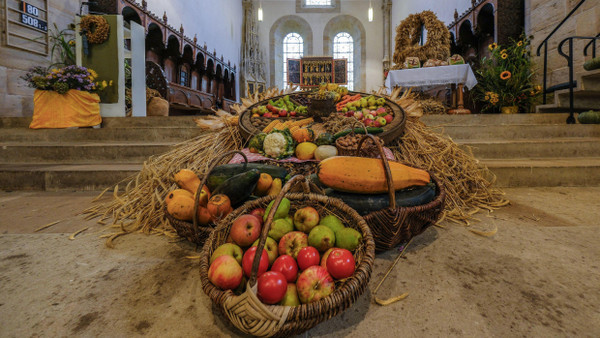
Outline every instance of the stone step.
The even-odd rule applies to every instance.
[[[101,190],[114,185],[119,182],[127,178],[136,175],[143,166],[139,164],[62,164],[58,165],[38,164],[29,164],[25,165],[11,164],[0,164],[0,190],[10,191],[13,190],[45,190],[49,191],[64,190]]]
[[[581,84],[581,88],[587,90],[600,91],[600,69],[590,71],[583,73],[579,75],[578,83]]]
[[[560,106],[555,103],[548,103],[550,104],[536,106],[536,113],[541,114],[547,115],[548,114],[553,114],[562,115],[569,112],[569,107],[564,107]],[[574,112],[576,113],[586,111],[590,109],[580,109],[574,108]],[[564,123],[566,123],[566,117],[563,122]]]
[[[172,126],[188,127],[195,126],[194,120],[198,116],[154,116],[150,117],[104,117],[102,120],[102,128],[127,127],[138,127],[161,126],[167,125]],[[0,128],[27,128],[31,122],[32,118],[30,117],[0,117]]]
[[[575,89],[573,95],[574,93],[574,101],[573,99],[574,108],[578,109],[589,110],[595,110],[600,109],[600,91],[585,90]],[[559,106],[568,108],[570,103],[569,102],[569,89],[565,90],[560,90],[555,93],[555,102]]]
[[[450,115],[445,114],[441,115],[426,115],[421,117],[421,121],[430,126],[445,125],[475,126],[480,125],[512,125],[517,124],[521,125],[536,124],[548,125],[559,124],[564,124],[569,114],[472,114]]]
[[[542,139],[572,137],[600,137],[600,125],[582,125],[578,124],[572,125],[563,124],[559,125],[491,125],[481,126],[455,125],[441,126],[437,129],[455,139],[502,139],[506,140],[521,139]]]
[[[196,137],[204,133],[200,128],[192,126],[184,127],[160,126],[162,127],[140,127],[118,128],[106,128],[94,129],[90,128],[82,129],[53,129],[35,130],[23,128],[0,128],[0,142],[96,142],[107,141],[120,142],[125,141],[150,142],[158,140],[165,142],[179,142]]]
[[[475,156],[480,159],[493,159],[530,158],[562,157],[566,158],[588,156],[593,157],[600,157],[600,137],[591,138],[564,138],[542,139],[502,140],[454,140],[462,146],[467,146],[471,147]]]
[[[81,164],[90,163],[109,163],[113,162],[126,163],[142,163],[150,156],[164,153],[172,149],[173,143],[144,142],[144,143],[123,142],[83,143],[58,143],[54,142],[50,143],[45,142],[41,143],[22,143],[6,142],[0,144],[0,163],[6,164],[15,163],[77,163]]]
[[[513,159],[492,159],[482,160],[481,163],[487,166],[497,177],[496,184],[500,187],[544,187],[567,186],[600,186],[600,157],[581,157],[579,158],[556,158],[534,159],[529,158]]]

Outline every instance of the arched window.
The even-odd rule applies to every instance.
[[[346,32],[341,32],[335,35],[333,43],[333,55],[334,59],[347,59],[347,79],[348,83],[347,86],[349,90],[354,90],[354,44],[352,36]]]
[[[331,4],[331,0],[306,0],[305,4],[307,5],[305,6],[330,6]]]
[[[303,40],[301,36],[297,33],[289,33],[284,37],[283,42],[283,88],[286,90],[289,86],[287,82],[287,59],[297,59],[303,57]]]

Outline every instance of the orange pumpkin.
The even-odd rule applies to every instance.
[[[197,189],[201,182],[197,175],[192,171],[188,169],[181,169],[176,175],[175,173],[174,179],[177,185],[181,188],[187,190],[193,194],[196,194]]]
[[[213,221],[213,217],[212,216],[206,207],[199,206],[197,210],[197,214],[198,222],[200,225],[205,226],[212,222]]]
[[[207,208],[210,214],[214,218],[221,218],[225,217],[228,213],[232,211],[231,203],[229,197],[223,194],[218,194],[211,197],[207,205]]]
[[[169,193],[165,199],[165,203],[168,205],[173,199],[175,196],[182,195],[192,198],[193,198],[193,194],[188,191],[184,189],[175,189]]]
[[[193,218],[194,200],[190,197],[183,195],[177,195],[173,197],[173,198],[167,206],[167,212],[175,218],[180,220],[187,221],[191,221]]]
[[[295,141],[299,143],[312,141],[314,134],[313,130],[309,128],[299,128],[292,133],[292,137]]]

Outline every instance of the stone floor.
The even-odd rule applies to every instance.
[[[387,298],[407,292],[409,298],[385,307],[376,305],[371,291],[365,292],[351,308],[341,315],[308,331],[304,336],[397,337],[451,336],[496,337],[519,336],[600,336],[600,187],[585,188],[520,188],[506,189],[512,205],[490,214],[479,214],[475,228],[487,230],[497,227],[498,233],[489,239],[475,235],[462,226],[444,223],[442,227],[433,227],[418,237],[382,287],[378,297]],[[201,289],[197,261],[185,257],[196,254],[194,246],[174,242],[165,237],[136,234],[116,239],[116,249],[107,249],[99,236],[105,232],[102,227],[75,214],[89,205],[94,192],[5,192],[0,195],[0,337],[78,336],[133,337],[239,336],[239,332],[221,316]],[[396,256],[396,251],[377,256],[370,288],[374,288]],[[34,233],[34,229],[54,221],[61,221],[50,228]],[[85,227],[90,227],[71,241],[70,234]]]

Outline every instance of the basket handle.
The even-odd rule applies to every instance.
[[[287,192],[294,186],[299,183],[302,183],[305,193],[309,193],[310,189],[308,183],[304,176],[300,175],[296,175],[289,180],[282,188],[281,192],[276,197],[264,224],[262,230],[252,266],[251,275],[249,280],[249,284],[252,288],[256,284],[257,278],[257,274],[260,260],[268,234],[276,212],[282,200]]]
[[[389,198],[390,202],[390,208],[396,208],[395,194],[395,190],[394,188],[392,175],[388,160],[383,149],[383,147],[376,137],[370,134],[368,134],[359,141],[358,147],[356,151],[356,156],[359,156],[362,146],[368,137],[376,144],[376,145],[380,155],[384,168],[388,189]]]
[[[198,218],[197,213],[199,205],[199,201],[202,189],[206,183],[208,177],[214,168],[219,164],[221,160],[227,157],[232,155],[239,154],[244,158],[244,166],[243,170],[245,170],[247,166],[248,160],[247,156],[241,151],[235,150],[236,151],[231,151],[224,154],[214,159],[206,173],[197,189],[194,199],[193,220],[193,226],[196,233],[199,231],[198,224]]]

